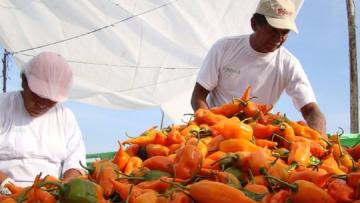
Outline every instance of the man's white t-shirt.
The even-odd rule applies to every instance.
[[[35,176],[41,172],[43,176],[50,175],[60,177],[62,173],[71,168],[82,169],[79,162],[86,163],[86,155],[85,148],[81,133],[76,120],[72,112],[60,104],[57,104],[42,116],[34,118],[29,115],[24,106],[22,97],[20,91],[0,94],[0,171],[4,172],[15,181],[17,185],[24,186],[30,185],[33,183]]]
[[[252,88],[251,95],[257,97],[252,101],[270,104],[274,105],[280,97],[284,89],[291,98],[297,110],[299,110],[305,105],[311,102],[317,102],[309,81],[299,61],[289,51],[282,47],[270,53],[264,53],[256,52],[250,45],[250,35],[242,35],[242,36],[222,38],[215,43],[208,53],[202,65],[197,78],[197,82],[210,92],[207,98],[208,107],[219,106],[230,101],[234,98],[240,98],[249,84]]]

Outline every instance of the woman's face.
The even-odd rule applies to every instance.
[[[55,102],[45,98],[43,98],[39,96],[30,90],[29,85],[28,87],[27,81],[23,81],[23,88],[22,95],[24,103],[25,108],[28,113],[33,117],[37,117],[42,115],[45,113],[54,106],[57,102]]]

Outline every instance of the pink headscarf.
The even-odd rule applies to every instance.
[[[35,93],[41,97],[49,99],[53,101],[60,102],[67,100],[68,96],[69,89],[72,82],[72,72],[69,66],[62,56],[58,54],[50,52],[42,52],[29,61],[25,66],[24,72],[30,89]]]

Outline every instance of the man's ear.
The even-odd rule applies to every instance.
[[[253,31],[255,32],[257,30],[257,26],[256,21],[254,17],[252,17],[251,20],[251,26]]]

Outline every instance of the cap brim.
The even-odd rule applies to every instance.
[[[298,30],[296,25],[295,22],[291,21],[287,19],[272,18],[272,17],[265,16],[266,19],[269,24],[273,27],[280,29],[288,29],[295,32],[296,33],[298,33]]]
[[[57,92],[57,94],[55,95],[51,95],[51,93],[49,93],[48,86],[49,85],[45,82],[32,75],[28,75],[26,76],[28,84],[28,85],[31,91],[38,95],[39,96],[44,98],[49,99],[56,102],[62,102],[68,99],[67,94],[67,92]]]

